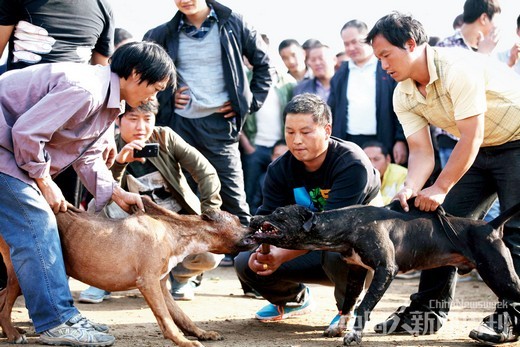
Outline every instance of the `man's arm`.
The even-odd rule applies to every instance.
[[[12,33],[14,29],[14,25],[4,26],[6,25],[0,25],[0,56],[1,58],[2,54],[7,46],[8,43]]]
[[[105,66],[108,65],[109,59],[110,58],[101,54],[93,50],[90,62],[91,65],[97,65],[97,64]]]
[[[434,151],[429,130],[427,126],[409,136],[407,139],[409,149],[408,168],[408,174],[403,188],[397,193],[396,198],[398,198],[403,208],[407,211],[408,209],[408,205],[406,201],[410,198],[416,196],[430,176],[433,171],[435,164]]]
[[[420,209],[426,211],[432,211],[442,204],[447,194],[473,164],[483,140],[484,134],[484,115],[482,114],[457,121],[457,126],[461,134],[460,138],[454,148],[446,165],[433,185],[419,192],[415,204]]]

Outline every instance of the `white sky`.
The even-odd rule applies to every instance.
[[[276,63],[280,63],[277,51],[277,47],[280,41],[287,38],[293,38],[302,43],[309,38],[315,38],[330,46],[336,51],[344,50],[339,32],[344,23],[352,19],[364,20],[370,28],[378,19],[394,10],[411,14],[423,24],[429,36],[447,37],[453,33],[452,24],[454,18],[463,11],[464,0],[318,0],[221,0],[220,2],[242,14],[247,21],[270,38],[272,55]],[[116,25],[130,31],[137,39],[141,39],[146,31],[171,19],[177,10],[173,0],[109,0],[112,5],[116,20]],[[520,12],[520,0],[500,0],[502,13],[498,19],[502,36],[498,49],[510,48],[514,40],[520,40],[516,35],[516,19]]]

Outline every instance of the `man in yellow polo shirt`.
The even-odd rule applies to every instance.
[[[403,188],[396,194],[404,209],[408,208],[406,200],[416,196],[415,206],[422,210],[432,211],[442,204],[446,211],[458,216],[474,218],[482,218],[498,194],[502,210],[507,209],[520,201],[520,114],[520,77],[502,64],[484,55],[477,55],[463,49],[431,47],[427,44],[428,38],[421,23],[408,15],[395,12],[381,18],[371,30],[366,39],[373,46],[376,57],[381,60],[383,69],[399,83],[394,92],[394,109],[403,127],[409,147],[408,175]],[[409,329],[419,333],[432,333],[438,330],[446,319],[454,293],[456,268],[451,267],[422,271],[419,292],[411,296],[411,304],[407,307],[402,307],[384,322],[374,327],[377,333],[405,332]],[[519,333],[520,304],[500,297],[495,312],[484,319],[479,327],[471,331],[470,337],[483,343],[496,344],[517,341]],[[434,167],[434,152],[429,131],[429,124],[439,127],[460,138],[443,170],[433,184],[427,188],[423,187]],[[511,251],[516,272],[520,271],[520,218],[516,217],[506,224],[503,240]]]

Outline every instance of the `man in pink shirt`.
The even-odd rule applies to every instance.
[[[160,46],[152,43],[135,42],[122,47],[113,54],[110,66],[95,66],[73,63],[42,64],[6,73],[0,77],[0,185],[4,188],[0,198],[0,233],[10,247],[12,261],[35,329],[43,343],[57,345],[71,345],[108,346],[113,344],[114,337],[106,333],[109,327],[93,323],[82,316],[74,306],[65,271],[56,221],[54,214],[67,209],[66,200],[52,178],[70,165],[75,169],[84,185],[95,196],[98,210],[111,200],[127,211],[133,204],[143,207],[139,195],[126,192],[116,183],[102,156],[109,138],[113,136],[111,125],[120,113],[123,100],[133,108],[155,97],[156,93],[175,83],[175,67],[168,55]]]

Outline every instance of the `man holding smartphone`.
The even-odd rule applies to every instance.
[[[222,202],[220,196],[220,182],[215,169],[200,152],[188,144],[170,128],[155,126],[155,119],[158,107],[155,99],[136,108],[128,108],[116,121],[120,131],[116,138],[118,153],[111,169],[115,179],[120,182],[121,187],[129,191],[152,197],[156,203],[172,211],[183,214],[199,214],[209,208],[220,208]],[[217,266],[224,256],[208,253],[190,255],[172,270],[172,296],[177,300],[192,300],[194,296],[194,288],[197,282],[193,278]],[[79,298],[80,302],[98,303],[108,297],[109,293],[95,287],[91,287],[81,293]],[[182,170],[188,171],[197,183],[200,196],[200,201],[188,184]],[[115,218],[124,216],[123,211],[112,204],[104,210],[109,217]]]

